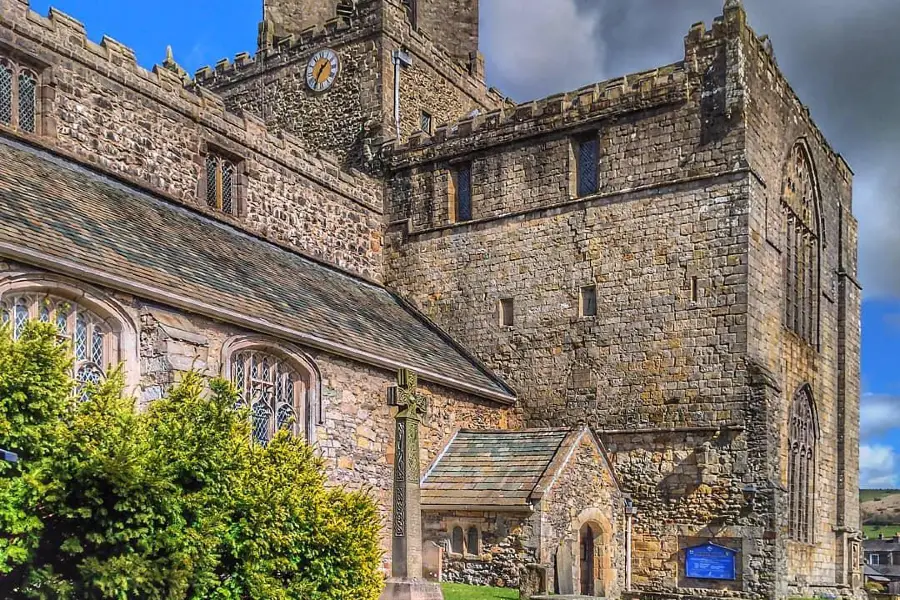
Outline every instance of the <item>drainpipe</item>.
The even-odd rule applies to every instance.
[[[412,67],[412,59],[408,53],[402,49],[392,51],[392,60],[394,67],[394,117],[396,129],[396,139],[399,144],[401,136],[400,111],[400,87],[401,67]]]
[[[637,511],[631,499],[627,498],[625,502],[626,528],[625,533],[626,537],[625,548],[626,555],[625,568],[625,585],[627,593],[632,591],[632,538],[633,518],[637,515]]]

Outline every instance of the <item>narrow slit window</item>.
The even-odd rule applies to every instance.
[[[464,554],[464,535],[462,527],[457,526],[453,528],[451,536],[451,552],[458,554]]]
[[[480,537],[478,529],[474,526],[470,526],[467,531],[466,550],[468,554],[473,555],[480,554]]]
[[[597,290],[596,285],[589,285],[581,288],[580,301],[580,308],[581,316],[586,317],[596,316],[597,312]]]
[[[472,220],[472,195],[471,164],[465,164],[456,169],[453,179],[453,202],[455,209],[455,222],[461,222]]]
[[[595,137],[581,139],[577,142],[575,150],[576,166],[576,179],[577,193],[578,197],[588,196],[597,192],[599,188],[599,140]]]
[[[403,4],[407,13],[407,17],[413,30],[418,30],[418,13],[417,0],[403,0]]]
[[[692,276],[690,282],[690,294],[691,302],[695,303],[699,301],[699,284],[697,276]]]
[[[432,132],[432,115],[426,111],[422,111],[420,118],[420,126],[421,130],[429,134],[433,133]]]
[[[512,327],[514,324],[514,304],[513,299],[510,298],[506,299],[501,299],[499,308],[500,316],[500,324],[504,327]]]

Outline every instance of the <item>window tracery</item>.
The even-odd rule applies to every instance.
[[[312,441],[308,426],[311,408],[309,404],[312,375],[299,367],[294,362],[260,349],[243,349],[232,354],[230,359],[231,379],[239,392],[242,406],[250,408],[251,432],[253,440],[262,445],[268,444],[278,431],[285,429],[296,435],[305,435],[308,441]]]
[[[789,470],[788,475],[789,497],[789,532],[791,538],[801,542],[810,543],[814,542],[812,532],[814,523],[813,512],[815,489],[815,472],[817,437],[816,412],[813,398],[809,386],[804,386],[795,396],[791,409],[789,440]]]
[[[75,357],[73,376],[80,384],[75,392],[79,400],[84,401],[90,397],[85,383],[99,384],[103,379],[110,364],[118,361],[118,336],[103,318],[77,303],[70,300],[40,292],[28,292],[5,295],[0,307],[3,323],[11,322],[13,339],[19,339],[28,320],[38,320],[56,325],[60,341],[70,343]]]
[[[785,310],[784,316],[785,326],[811,345],[815,345],[817,341],[819,282],[819,232],[817,210],[817,192],[808,153],[801,142],[793,147],[786,164],[781,206],[783,215],[784,236]]]

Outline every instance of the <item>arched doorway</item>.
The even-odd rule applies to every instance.
[[[585,524],[581,529],[579,533],[580,543],[580,581],[581,595],[586,596],[595,596],[595,532],[589,524]]]

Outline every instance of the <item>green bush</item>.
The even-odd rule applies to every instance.
[[[266,447],[251,444],[247,413],[234,410],[237,397],[229,383],[217,379],[208,386],[200,375],[191,372],[168,396],[139,413],[132,398],[123,397],[123,376],[117,371],[91,392],[91,400],[79,404],[73,400],[69,350],[58,344],[53,326],[30,322],[20,339],[12,342],[7,328],[0,332],[0,447],[19,453],[19,463],[0,463],[0,585],[9,599],[217,599],[376,600],[382,587],[378,512],[369,495],[327,487],[322,462],[305,443],[282,433]]]

